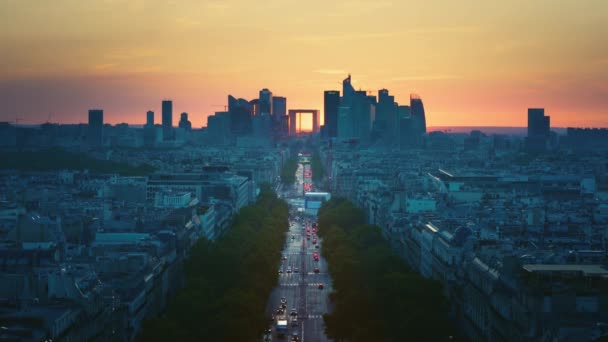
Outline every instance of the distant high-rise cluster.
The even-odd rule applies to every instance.
[[[377,96],[370,95],[365,91],[356,91],[351,83],[350,74],[343,82],[342,97],[338,90],[328,90],[324,92],[324,107],[325,123],[322,130],[327,138],[338,138],[342,140],[353,140],[373,143],[379,146],[391,147],[417,147],[421,145],[423,136],[426,132],[426,121],[424,107],[419,95],[411,94],[409,106],[399,105],[387,89],[380,89]]]
[[[267,145],[277,140],[288,136],[287,101],[285,97],[275,96],[269,89],[265,88],[259,91],[259,98],[249,101],[245,99],[228,95],[228,102],[227,111],[221,112],[216,112],[214,115],[208,116],[207,127],[207,132],[208,140],[213,143],[223,145],[235,140],[244,142],[242,144],[255,144]]]

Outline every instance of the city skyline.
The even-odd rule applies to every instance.
[[[224,108],[227,93],[240,98],[256,98],[260,89],[266,88],[289,99],[289,108],[317,108],[323,117],[323,91],[338,88],[340,79],[351,72],[355,86],[373,92],[387,87],[402,103],[414,92],[425,99],[428,126],[526,126],[526,108],[542,107],[551,113],[553,126],[608,127],[608,48],[602,41],[608,34],[608,3],[591,0],[553,5],[550,1],[529,1],[453,4],[434,1],[426,3],[369,2],[299,3],[272,1],[265,6],[236,0],[197,2],[139,1],[115,0],[88,4],[66,1],[41,4],[21,1],[7,1],[0,4],[0,16],[4,27],[0,35],[0,47],[5,53],[0,70],[0,121],[13,121],[19,117],[24,124],[51,122],[70,123],[86,122],[88,108],[103,108],[105,122],[143,124],[146,111],[161,112],[160,99],[172,98],[177,113],[188,112],[194,128],[204,126],[208,116]],[[173,125],[180,119],[174,114]]]

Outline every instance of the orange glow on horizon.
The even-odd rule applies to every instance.
[[[103,108],[105,123],[144,124],[147,110],[154,110],[156,122],[160,122],[162,98],[171,98],[174,103],[173,123],[178,124],[180,112],[187,112],[194,128],[205,127],[208,115],[224,110],[229,94],[250,100],[256,98],[260,89],[269,88],[275,96],[287,97],[287,108],[319,108],[323,124],[323,90],[341,90],[341,82],[350,72],[354,88],[376,92],[386,87],[400,104],[408,104],[410,92],[419,94],[425,105],[428,126],[526,126],[528,107],[543,107],[553,126],[608,127],[608,24],[608,1],[586,0],[556,3],[552,0],[525,1],[450,2],[435,0],[422,2],[354,0],[289,2],[276,0],[260,3],[243,0],[145,0],[114,0],[87,2],[64,0],[41,2],[7,0],[0,3],[0,49],[3,53],[0,69],[0,121],[13,121],[18,115],[24,124],[42,123],[50,119],[55,122],[73,123],[86,122],[88,108]]]

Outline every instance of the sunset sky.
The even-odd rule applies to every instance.
[[[375,92],[387,87],[399,103],[408,103],[410,93],[418,93],[424,101],[428,126],[526,126],[527,107],[545,107],[553,126],[608,126],[608,0],[557,0],[461,1],[441,0],[408,1],[248,0],[55,0],[51,1],[1,0],[0,7],[0,121],[13,121],[20,116],[28,125],[47,121],[71,123],[86,122],[88,108],[104,108],[105,122],[142,124],[147,110],[154,110],[159,124],[161,101],[166,98],[174,100],[174,121],[177,125],[180,112],[188,112],[194,128],[206,125],[206,116],[224,108],[228,94],[249,99],[257,97],[260,89],[267,87],[276,95],[287,97],[288,108],[323,109],[323,90],[340,89],[342,79],[352,73],[354,87]]]

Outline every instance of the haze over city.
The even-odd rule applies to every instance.
[[[458,1],[295,1],[273,0],[260,3],[242,0],[204,1],[81,1],[63,0],[43,2],[9,0],[0,2],[0,49],[3,53],[0,68],[0,119],[10,121],[19,116],[23,125],[47,122],[72,123],[86,122],[88,108],[104,108],[106,123],[144,124],[146,110],[159,112],[161,99],[172,98],[177,112],[188,112],[194,128],[206,125],[206,117],[225,108],[227,94],[245,98],[254,98],[260,88],[266,87],[289,99],[288,108],[323,108],[322,90],[340,88],[340,80],[350,73],[356,88],[375,92],[382,88],[389,88],[399,102],[407,102],[410,93],[419,93],[425,100],[429,126],[525,126],[527,107],[545,107],[551,114],[553,127],[608,127],[608,24],[608,2],[599,0],[565,1]]]

